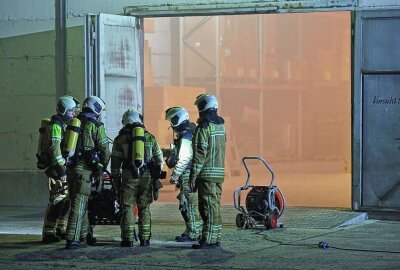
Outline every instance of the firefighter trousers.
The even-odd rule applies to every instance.
[[[72,241],[78,241],[81,239],[85,239],[88,232],[89,223],[88,218],[88,199],[90,194],[91,182],[91,176],[92,172],[87,170],[81,169],[74,169],[66,171],[68,175],[69,195],[70,193],[71,207],[68,222],[66,235],[66,239]]]
[[[209,182],[204,179],[197,179],[198,189],[199,206],[199,210],[201,217],[203,221],[202,231],[202,235],[200,241],[201,242],[209,244],[212,243],[220,242],[221,238],[221,234],[222,222],[220,210],[221,204],[222,183]]]
[[[53,178],[49,178],[49,192],[50,194],[49,198],[49,202],[46,211],[45,216],[42,233],[43,236],[48,235],[56,235],[57,231],[62,234],[65,234],[67,222],[68,215],[70,206],[70,201],[68,195],[68,190],[65,189],[61,181]]]
[[[122,209],[122,215],[120,224],[121,232],[121,237],[123,241],[134,241],[134,225],[135,227],[134,213],[135,203],[138,207],[138,218],[139,240],[149,240],[151,236],[151,218],[150,205],[153,201],[152,186],[152,181],[150,177],[132,178],[127,178],[123,177],[120,192],[120,201]]]
[[[200,234],[202,225],[202,221],[200,217],[198,205],[198,196],[197,192],[192,192],[189,186],[188,180],[181,181],[180,192],[177,197],[179,201],[179,209],[184,220],[186,226],[184,234],[188,235],[191,238],[197,238]]]

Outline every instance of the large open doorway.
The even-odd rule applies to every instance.
[[[324,13],[256,15],[169,18],[152,18],[144,20],[145,35],[144,58],[144,110],[146,126],[157,138],[161,146],[167,148],[172,141],[172,133],[163,117],[167,107],[179,105],[188,108],[193,122],[197,120],[197,112],[193,103],[197,94],[209,91],[217,95],[221,104],[220,114],[226,119],[228,135],[227,170],[222,200],[224,204],[232,204],[234,188],[245,184],[246,174],[241,163],[241,157],[248,155],[263,156],[275,171],[277,182],[285,194],[288,205],[343,207],[351,207],[351,12],[330,12]],[[254,184],[266,185],[271,180],[260,165],[253,164],[251,168]],[[175,189],[166,183],[166,187],[159,198],[163,201],[175,202]]]

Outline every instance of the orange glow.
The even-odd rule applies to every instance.
[[[145,32],[145,126],[156,136],[162,148],[168,148],[172,140],[172,132],[164,118],[164,111],[171,106],[182,106],[188,109],[192,122],[196,121],[198,115],[193,104],[196,96],[208,90],[217,96],[220,102],[219,114],[226,119],[227,137],[226,174],[222,199],[224,204],[233,204],[233,189],[245,184],[247,176],[241,162],[242,157],[248,155],[264,157],[274,170],[277,184],[284,194],[287,205],[300,206],[351,207],[351,97],[350,12],[332,12],[324,13],[256,15],[144,19],[151,25],[151,32]],[[254,163],[250,166],[253,184],[266,185],[270,183],[270,175],[261,167]],[[168,178],[160,197],[160,201],[175,202],[176,191],[173,186],[168,185]],[[219,32],[219,44],[215,41]],[[184,28],[179,32],[179,25]]]

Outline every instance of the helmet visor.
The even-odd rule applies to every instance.
[[[80,103],[77,99],[73,98],[74,101],[76,105],[75,110],[79,110],[80,108]]]
[[[179,123],[180,118],[179,114],[177,114],[171,118],[170,119],[171,126],[173,126],[173,127],[178,125]]]
[[[95,113],[100,114],[102,110],[102,107],[100,103],[96,101],[93,103],[93,105],[95,112]]]
[[[206,98],[205,100],[204,98],[204,100],[197,104],[198,110],[201,111],[205,110],[205,109],[208,103]]]
[[[198,100],[195,104],[197,105],[199,112],[202,112],[210,109],[213,110],[217,110],[218,106],[218,102],[215,96],[211,95],[207,95],[209,96],[200,96]]]

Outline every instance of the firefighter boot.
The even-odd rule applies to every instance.
[[[45,243],[49,243],[60,242],[61,240],[62,239],[58,236],[54,234],[48,234],[46,235],[47,234],[43,235],[42,242]]]
[[[84,243],[78,242],[80,241],[75,241],[67,240],[67,242],[65,248],[66,249],[76,249],[87,248],[87,245]]]
[[[149,246],[150,245],[150,241],[148,240],[140,240],[140,246]]]
[[[188,234],[184,232],[180,236],[176,236],[175,239],[176,242],[187,242],[198,241],[198,238],[190,238],[189,234]]]
[[[97,239],[92,235],[88,233],[85,238],[81,238],[79,239],[81,243],[85,243],[90,246],[92,246],[96,244],[97,243]]]
[[[86,237],[86,243],[91,246],[96,244],[97,243],[97,239],[90,234],[89,233]]]
[[[133,247],[133,241],[126,241],[122,240],[120,245],[122,246],[120,247]]]
[[[56,228],[56,236],[60,238],[61,240],[65,240],[66,238],[66,233],[61,231],[63,230],[60,228]]]
[[[205,239],[203,238],[201,238],[198,244],[194,244],[192,245],[192,249],[212,249],[220,247],[220,242],[216,243],[206,243]]]

